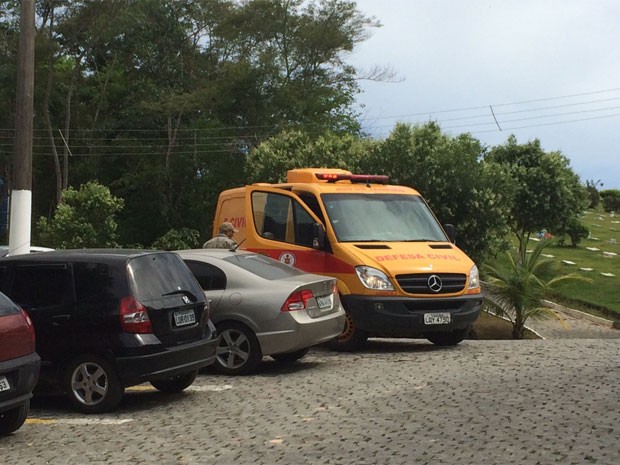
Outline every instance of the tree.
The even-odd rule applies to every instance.
[[[510,136],[504,145],[493,147],[485,157],[485,161],[505,173],[505,179],[509,181],[510,195],[508,221],[511,230],[518,240],[520,260],[524,262],[530,235],[545,229],[552,232],[561,230],[567,219],[578,217],[588,205],[588,196],[578,177],[570,168],[568,159],[559,152],[545,153],[537,139],[526,144],[518,144],[515,136]]]
[[[65,1],[41,1],[39,42],[44,53],[36,53],[40,70],[36,126],[41,132],[36,141],[34,167],[35,215],[50,217],[56,205],[57,184],[47,173],[56,172],[61,186],[79,185],[96,178],[125,200],[125,208],[119,215],[119,231],[124,242],[149,244],[169,230],[189,227],[205,234],[209,230],[218,191],[244,183],[243,164],[248,153],[262,141],[287,128],[307,128],[309,132],[359,132],[359,124],[353,106],[357,91],[356,70],[345,62],[345,53],[367,37],[367,31],[379,23],[360,14],[353,2],[338,0],[303,1],[291,0],[237,2],[232,0],[157,0],[93,2],[85,0]],[[10,97],[14,84],[0,91]]]
[[[38,222],[39,236],[39,242],[48,246],[62,249],[92,247],[117,247],[117,225],[115,216],[123,207],[123,200],[112,196],[108,188],[96,182],[87,182],[77,190],[70,188],[63,192],[62,199],[51,219],[41,217]]]
[[[152,248],[164,250],[175,250],[194,249],[199,247],[199,231],[187,228],[182,228],[179,230],[172,229],[159,238],[152,244]]]
[[[352,135],[338,135],[330,132],[315,136],[299,131],[286,131],[264,142],[251,151],[247,158],[245,166],[246,178],[247,182],[268,182],[272,183],[285,182],[287,170],[296,168],[317,167],[340,168],[357,172],[361,160],[368,155],[374,142],[364,140]]]
[[[438,124],[431,122],[421,125],[397,124],[387,139],[374,145],[371,155],[361,159],[361,169],[365,172],[387,174],[391,183],[410,186],[419,191],[425,198],[441,222],[454,224],[457,230],[457,241],[460,247],[478,263],[505,247],[507,200],[499,168],[482,163],[482,157],[485,151],[480,142],[467,133],[454,137],[443,134]]]
[[[525,324],[529,318],[536,318],[555,317],[555,313],[549,309],[542,306],[542,300],[556,284],[570,280],[589,281],[575,273],[557,276],[553,269],[554,263],[551,259],[542,257],[543,250],[549,245],[551,241],[540,241],[532,251],[523,258],[518,253],[516,258],[510,252],[506,252],[506,263],[498,261],[483,266],[483,277],[486,286],[485,293],[485,305],[491,312],[509,319],[513,326],[513,339],[523,339]]]
[[[569,217],[566,222],[557,232],[558,235],[566,235],[570,238],[572,247],[576,247],[581,241],[589,236],[590,232],[588,228],[577,218],[573,217]],[[563,245],[564,240],[563,236],[559,241],[560,245]]]
[[[599,192],[597,188],[599,186],[604,186],[600,179],[596,181],[592,180],[586,180],[586,189],[588,193],[590,199],[590,203],[589,208],[594,210],[598,205],[600,201],[600,196]]]

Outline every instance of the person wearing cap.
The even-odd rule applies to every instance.
[[[236,246],[237,244],[233,239],[234,234],[239,231],[229,222],[223,222],[218,229],[218,235],[209,240],[203,244],[203,248],[213,248],[230,249]]]

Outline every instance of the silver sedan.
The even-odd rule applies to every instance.
[[[216,354],[215,368],[223,374],[247,374],[255,370],[265,355],[281,362],[293,362],[303,357],[312,346],[331,340],[343,331],[345,317],[334,278],[306,273],[268,257],[251,252],[220,249],[198,249],[177,251],[195,275],[211,303],[212,317],[220,335],[220,341]]]

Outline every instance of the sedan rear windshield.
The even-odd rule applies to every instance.
[[[160,299],[166,294],[170,294],[180,290],[189,292],[200,299],[203,295],[202,290],[189,269],[178,255],[171,253],[155,253],[137,257],[129,261],[128,267],[130,284],[137,299],[145,302]]]
[[[300,270],[265,256],[258,254],[240,254],[223,259],[226,261],[252,273],[264,279],[273,280],[282,279],[303,274]]]
[[[0,317],[15,314],[20,312],[19,307],[12,302],[8,297],[1,293],[0,294]]]

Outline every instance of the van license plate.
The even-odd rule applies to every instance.
[[[447,313],[428,313],[424,314],[424,325],[432,325],[449,324],[451,321],[451,314],[446,312]]]
[[[188,310],[174,312],[174,318],[176,326],[183,326],[192,324],[196,322],[195,311],[192,309]]]
[[[10,390],[10,385],[6,376],[0,376],[0,392]]]
[[[332,306],[332,300],[331,296],[327,295],[329,296],[319,296],[316,298],[318,306],[321,309],[327,308]]]

